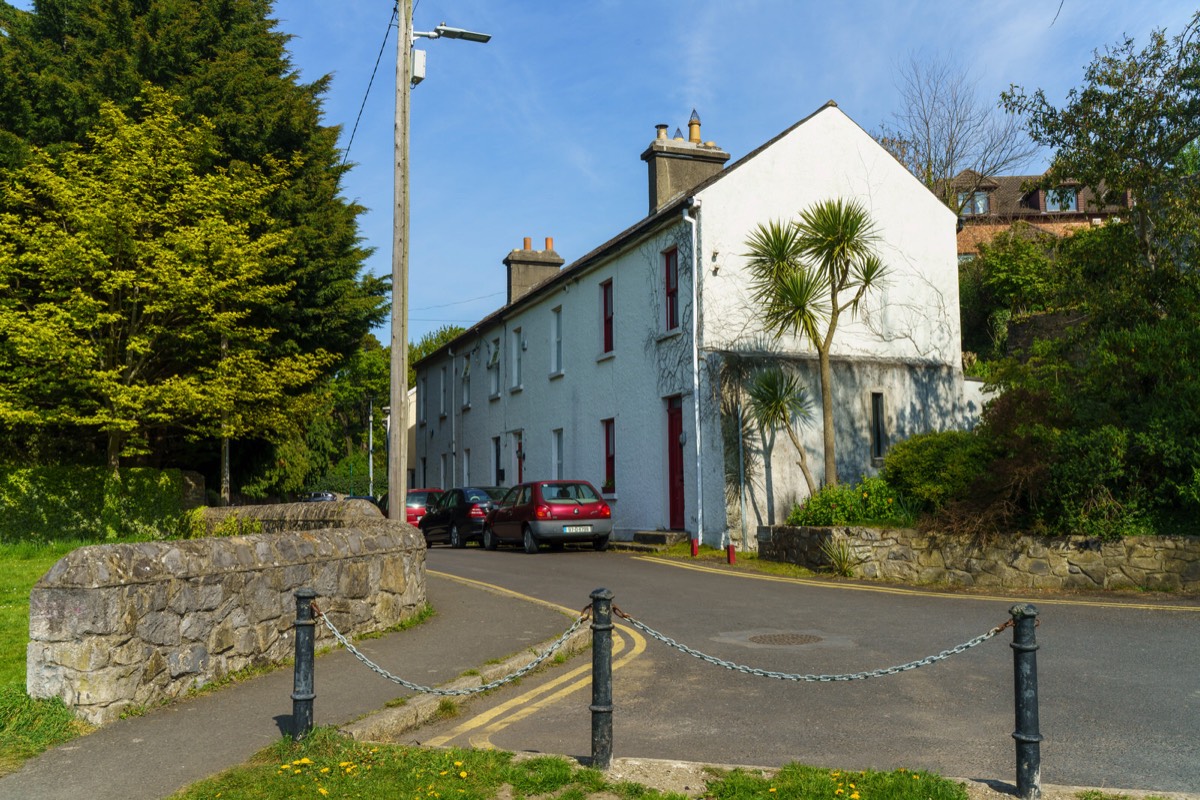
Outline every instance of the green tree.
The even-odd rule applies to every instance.
[[[844,314],[855,314],[864,295],[884,279],[887,271],[874,249],[877,237],[870,215],[859,203],[840,199],[822,201],[801,212],[799,220],[785,223],[776,221],[758,225],[746,242],[753,297],[762,310],[765,331],[778,338],[790,333],[810,342],[817,351],[819,364],[824,450],[824,485],[837,484],[831,355],[838,325]]]
[[[746,389],[751,416],[762,431],[767,432],[782,429],[787,433],[798,455],[797,463],[801,470],[807,485],[809,496],[816,495],[817,487],[809,466],[806,451],[798,435],[798,424],[811,418],[811,401],[798,376],[779,366],[774,366],[762,369],[753,375]]]
[[[329,76],[302,84],[286,50],[288,36],[275,29],[270,0],[38,0],[31,14],[6,7],[6,35],[0,38],[0,159],[18,165],[33,145],[52,150],[64,144],[85,143],[106,102],[129,112],[147,81],[178,97],[177,112],[191,125],[206,119],[213,127],[215,147],[203,154],[213,164],[233,169],[250,164],[271,179],[271,190],[260,198],[279,231],[286,232],[283,247],[288,257],[269,265],[272,281],[287,288],[281,297],[253,311],[256,324],[277,331],[269,346],[283,354],[324,350],[343,358],[353,352],[364,335],[387,315],[388,279],[359,274],[368,251],[358,242],[357,217],[364,209],[339,195],[339,181],[346,168],[337,147],[338,127],[321,125],[321,99],[329,84]]]
[[[1200,225],[1200,184],[1189,164],[1189,149],[1200,135],[1200,15],[1199,11],[1181,33],[1170,39],[1162,29],[1151,34],[1149,43],[1139,51],[1131,37],[1101,51],[1085,71],[1085,86],[1071,90],[1062,109],[1052,105],[1040,89],[1030,94],[1015,86],[1001,96],[1006,109],[1022,116],[1034,141],[1055,150],[1053,163],[1044,181],[1051,187],[1075,180],[1094,190],[1102,203],[1112,203],[1129,193],[1134,201],[1129,211],[1145,267],[1179,269],[1195,264],[1196,230]]]
[[[197,436],[240,438],[271,434],[284,426],[287,396],[312,384],[332,358],[324,350],[281,357],[272,346],[276,331],[258,324],[254,313],[285,298],[290,286],[272,279],[288,259],[287,238],[265,210],[264,198],[276,189],[269,179],[251,167],[197,169],[197,165],[213,159],[212,127],[186,125],[173,110],[172,98],[151,88],[141,98],[138,119],[131,119],[113,105],[104,105],[86,148],[64,147],[55,154],[34,147],[25,165],[6,174],[0,204],[0,419],[6,425],[56,425],[100,432],[107,438],[107,464],[115,470],[121,457],[146,451],[150,431],[175,426]]]

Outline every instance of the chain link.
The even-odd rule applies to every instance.
[[[406,680],[387,671],[373,662],[356,648],[332,623],[328,616],[313,603],[312,606],[315,616],[323,621],[334,637],[357,659],[383,678],[417,692],[442,696],[464,696],[476,694],[491,690],[517,680],[535,669],[562,647],[590,616],[590,607],[584,610],[568,629],[550,645],[547,650],[525,666],[510,674],[491,682],[475,687],[459,689],[443,689],[421,685]]]
[[[964,643],[935,655],[896,666],[865,672],[831,675],[793,674],[760,669],[728,661],[708,655],[680,643],[650,628],[614,606],[613,613],[648,636],[684,653],[716,666],[754,676],[799,682],[831,682],[860,680],[897,674],[941,661],[970,649],[990,639],[1014,623],[1010,620]]]

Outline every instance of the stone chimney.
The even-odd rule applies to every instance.
[[[557,274],[564,261],[553,249],[553,239],[548,236],[545,240],[545,249],[541,251],[532,250],[530,236],[523,239],[523,248],[511,251],[503,260],[508,272],[508,294],[507,305],[512,303],[529,292],[532,288]]]
[[[717,147],[713,141],[703,142],[700,135],[701,123],[698,114],[693,110],[688,126],[688,137],[685,141],[678,128],[674,139],[668,139],[667,124],[656,125],[656,137],[640,158],[648,164],[649,210],[652,214],[720,171],[731,155]]]

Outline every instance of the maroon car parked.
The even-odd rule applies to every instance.
[[[542,543],[557,545],[569,542],[590,542],[595,550],[607,549],[612,527],[611,508],[589,482],[574,480],[551,480],[519,484],[508,491],[500,502],[489,511],[483,530],[483,546],[493,551],[499,543],[521,543],[527,553],[535,554]]]

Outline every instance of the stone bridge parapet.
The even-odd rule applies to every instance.
[[[115,721],[124,711],[165,701],[245,668],[278,662],[294,654],[295,589],[308,586],[318,593],[317,602],[341,631],[353,636],[385,630],[417,614],[426,603],[425,548],[420,533],[406,523],[360,517],[352,527],[177,541],[85,546],[64,557],[35,585],[30,597],[30,640],[27,653],[27,691],[33,698],[59,697],[93,725]],[[318,644],[331,637],[324,626],[317,626]]]

